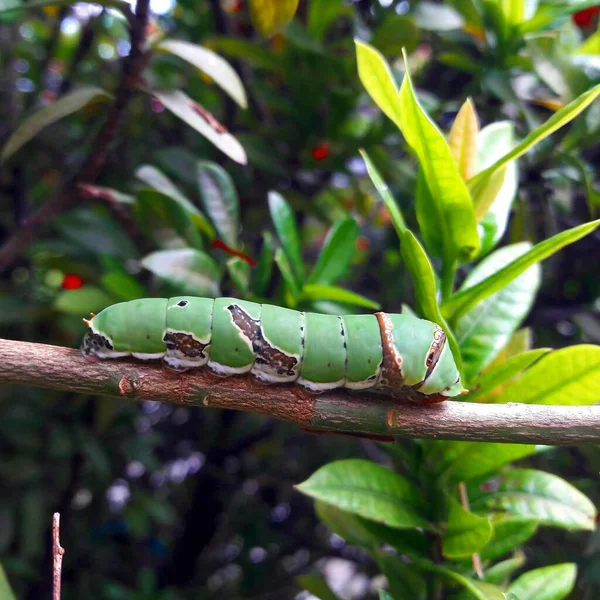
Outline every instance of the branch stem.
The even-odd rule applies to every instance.
[[[353,394],[343,391],[312,395],[293,385],[275,386],[263,385],[248,377],[220,378],[203,369],[174,375],[164,370],[160,364],[129,360],[102,360],[83,357],[78,350],[18,341],[0,340],[0,382],[95,395],[113,396],[126,400],[150,400],[196,406],[243,410],[295,423],[304,429],[316,432],[349,434],[367,437],[380,437],[426,438],[433,439],[556,445],[571,445],[600,442],[600,406],[555,406],[516,404],[485,404],[451,401],[427,406],[403,405],[392,399],[372,394]]]

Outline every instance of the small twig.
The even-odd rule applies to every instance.
[[[145,36],[149,13],[149,0],[138,0],[130,31],[131,49],[130,54],[123,60],[121,78],[115,94],[115,100],[107,118],[92,145],[92,151],[82,168],[79,176],[65,182],[58,193],[27,219],[22,225],[5,243],[0,250],[0,271],[6,269],[33,241],[42,229],[60,214],[78,203],[80,199],[77,187],[78,183],[93,184],[99,176],[105,164],[113,142],[119,130],[124,112],[138,85],[141,73],[146,63],[147,55],[145,47]]]
[[[102,360],[83,357],[78,350],[47,345],[5,340],[0,340],[0,382],[108,396],[132,400],[151,400],[197,406],[243,410],[288,421],[314,432],[341,433],[368,437],[372,436],[518,443],[525,444],[570,445],[600,442],[600,406],[561,406],[517,404],[485,404],[451,401],[426,406],[404,405],[392,399],[372,394],[352,394],[340,391],[311,396],[294,385],[273,386],[263,385],[248,377],[220,378],[203,369],[173,375],[165,372],[160,363],[145,363],[133,360]]]
[[[60,545],[60,513],[54,513],[53,518],[52,536],[53,540],[53,600],[60,600],[61,596],[61,578],[63,557],[66,550]]]
[[[470,507],[467,490],[466,486],[464,482],[458,482],[458,489],[462,507],[467,511],[470,511]],[[482,563],[479,553],[472,553],[472,559],[473,569],[480,579],[484,579],[484,575]]]

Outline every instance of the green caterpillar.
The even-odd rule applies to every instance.
[[[342,387],[354,390],[371,390],[394,397],[414,401],[440,401],[464,392],[458,371],[443,330],[432,322],[401,314],[387,314],[336,316],[300,312],[275,306],[227,298],[174,297],[145,299],[116,304],[84,321],[88,328],[82,344],[82,353],[102,358],[117,358],[131,355],[142,360],[161,359],[169,368],[180,370],[207,366],[210,371],[221,376],[250,373],[259,381],[269,384],[295,383],[315,393]]]

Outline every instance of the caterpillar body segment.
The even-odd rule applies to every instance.
[[[442,400],[464,392],[456,365],[443,331],[432,322],[401,314],[350,315],[338,316],[299,312],[275,306],[228,298],[175,297],[168,299],[142,299],[110,306],[86,322],[88,329],[82,344],[82,353],[102,358],[116,358],[130,355],[143,360],[161,358],[170,368],[182,370],[205,367],[219,376],[250,374],[265,384],[295,383],[314,393],[345,387],[352,390],[370,390],[413,402]]]

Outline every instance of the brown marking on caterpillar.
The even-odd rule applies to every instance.
[[[385,389],[391,393],[398,390],[403,387],[404,381],[402,370],[402,358],[397,351],[392,333],[393,328],[393,324],[388,314],[378,311],[375,315],[379,325],[383,350],[383,356],[380,379],[376,389]]]
[[[255,362],[259,364],[266,364],[276,369],[279,375],[286,375],[290,376],[294,375],[294,369],[298,363],[298,359],[285,353],[269,344],[264,338],[260,324],[260,320],[251,318],[239,305],[231,304],[227,308],[231,314],[233,322],[240,331],[252,344],[253,351],[256,356]]]
[[[425,364],[427,369],[423,379],[412,387],[415,391],[422,387],[433,371],[439,360],[446,343],[446,335],[442,328],[437,327],[433,335],[433,340],[428,353]]]
[[[209,344],[207,343],[203,343],[195,339],[193,335],[180,332],[171,332],[173,331],[165,333],[163,339],[168,350],[176,350],[186,357],[191,358],[206,358],[204,351]]]

